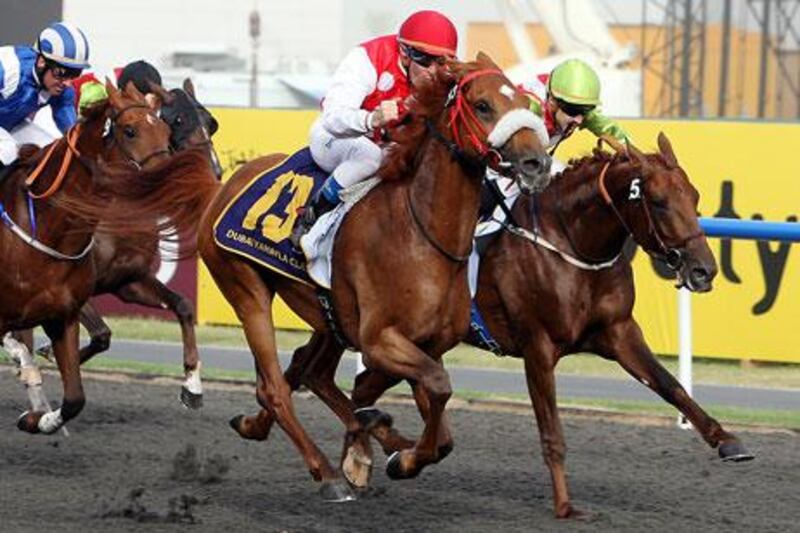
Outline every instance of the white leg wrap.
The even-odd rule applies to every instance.
[[[201,363],[198,362],[197,369],[186,371],[185,374],[184,387],[193,394],[198,395],[202,395],[203,392],[201,378]]]
[[[57,431],[62,426],[64,422],[61,416],[61,411],[60,408],[54,411],[46,413],[39,419],[38,427],[41,432],[45,434],[51,434]]]

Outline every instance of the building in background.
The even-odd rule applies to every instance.
[[[462,57],[473,57],[479,49],[487,52],[518,81],[547,69],[567,55],[579,55],[597,67],[603,80],[605,112],[616,116],[800,118],[800,0],[391,0],[294,0],[289,2],[262,0],[138,0],[134,3],[121,0],[5,0],[0,26],[4,42],[30,42],[43,24],[60,15],[85,29],[92,43],[92,63],[101,75],[133,59],[145,58],[163,69],[166,85],[177,86],[184,77],[192,76],[203,100],[212,105],[247,106],[251,100],[264,107],[316,107],[335,66],[351,47],[372,36],[393,32],[408,13],[421,8],[439,9],[452,17],[460,32]],[[260,16],[260,34],[255,55],[248,25],[253,10]],[[252,74],[252,63],[258,64],[255,79]]]

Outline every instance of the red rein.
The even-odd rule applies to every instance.
[[[463,96],[463,87],[472,80],[485,75],[504,75],[499,69],[484,69],[471,72],[462,77],[455,89],[456,93],[455,98],[455,102],[450,112],[450,123],[454,141],[459,148],[464,149],[462,138],[458,126],[459,119],[466,129],[468,138],[481,157],[486,157],[490,150],[485,141],[483,141],[487,136],[487,132],[476,116],[470,105],[465,100]]]

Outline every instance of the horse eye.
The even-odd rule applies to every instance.
[[[178,116],[177,118],[176,116],[175,123],[178,127],[179,126],[183,124],[183,120],[181,116]]]
[[[123,133],[127,138],[132,139],[136,137],[136,130],[131,126],[125,126],[123,129]]]
[[[483,100],[479,100],[475,105],[475,110],[482,114],[489,114],[493,111],[491,107],[487,102]]]

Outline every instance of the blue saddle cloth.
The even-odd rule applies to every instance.
[[[214,236],[218,245],[224,249],[245,257],[259,264],[299,281],[314,285],[306,271],[306,262],[303,253],[293,246],[289,238],[300,211],[316,193],[328,176],[313,160],[309,148],[304,148],[254,178],[231,200],[217,220],[214,227]]]

